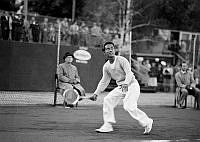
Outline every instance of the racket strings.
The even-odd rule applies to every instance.
[[[67,92],[66,90],[65,97],[65,102],[67,102],[67,104],[74,104],[78,101],[76,100],[79,100],[79,95],[77,91],[73,90],[68,90]]]

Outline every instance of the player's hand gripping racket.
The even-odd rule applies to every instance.
[[[86,99],[94,101],[98,100],[97,99],[97,95],[95,94],[91,96],[80,96],[80,99]]]

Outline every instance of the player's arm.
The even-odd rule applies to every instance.
[[[109,74],[106,66],[104,64],[103,69],[103,75],[99,83],[98,84],[96,91],[95,90],[94,94],[98,95],[105,90],[107,86],[108,86],[111,79],[111,78],[110,74]]]
[[[131,66],[127,59],[123,57],[121,61],[122,62],[122,66],[126,75],[125,78],[125,80],[123,84],[128,85],[130,84],[134,76],[135,79],[135,77],[132,71],[131,70]]]

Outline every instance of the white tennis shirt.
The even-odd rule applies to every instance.
[[[103,74],[102,78],[99,83],[96,90],[95,90],[94,94],[98,94],[105,90],[106,87],[108,86],[111,79],[111,78],[115,80],[118,86],[123,84],[127,84],[130,85],[133,81],[134,83],[135,77],[132,71],[131,72],[131,68],[130,64],[126,58],[121,56],[115,56],[115,59],[113,63],[111,65],[109,60],[104,64],[103,69]]]

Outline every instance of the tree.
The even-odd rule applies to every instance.
[[[81,16],[84,17],[89,17],[86,19],[89,19],[93,21],[102,23],[105,26],[113,28],[114,27],[118,30],[121,36],[121,46],[124,47],[131,46],[126,44],[130,43],[130,31],[146,26],[150,25],[151,23],[152,12],[149,11],[153,10],[148,8],[153,6],[156,0],[152,1],[152,0],[104,0],[87,0],[85,4],[86,4],[83,8],[83,12]]]
[[[200,1],[198,0],[130,0],[130,14],[132,26],[136,26],[137,28],[132,29],[138,29],[137,25],[142,25],[140,27],[155,25],[162,28],[167,28],[171,29],[191,31],[196,32],[200,31]],[[114,27],[118,27],[122,26],[124,16],[125,16],[127,11],[126,7],[129,0],[76,0],[76,19],[81,19],[87,21],[93,21],[97,22],[102,23],[103,26]],[[72,0],[30,0],[30,9],[33,11],[43,15],[48,15],[58,17],[64,17],[71,18],[72,14]]]
[[[168,24],[168,28],[173,29],[187,31],[199,32],[200,30],[200,17],[199,12],[200,14],[200,9],[199,4],[200,6],[200,1],[196,0],[160,0],[156,5],[157,12],[153,14],[155,15],[155,17],[158,21],[162,19]]]
[[[0,9],[10,11],[16,11],[15,2],[15,0],[1,0]]]
[[[82,13],[83,14],[79,15],[80,18],[85,20],[89,20],[94,22],[101,23],[104,25],[112,27],[115,26],[117,22],[116,15],[118,13],[116,0],[85,0],[85,5],[83,6]]]
[[[46,15],[51,16],[63,18],[65,17],[70,18],[72,18],[72,0],[29,0],[29,10],[30,12],[34,12],[38,13],[42,15]],[[77,0],[76,3],[76,14],[75,14],[78,18],[78,15],[81,15],[82,11],[81,11],[84,4],[84,0]]]

